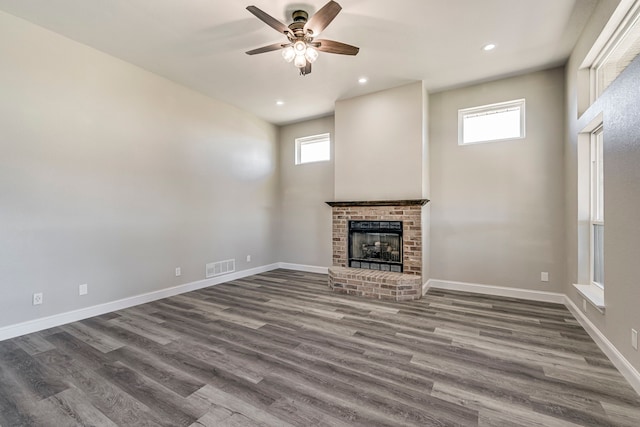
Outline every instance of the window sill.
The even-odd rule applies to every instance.
[[[601,313],[604,314],[605,310],[604,295],[604,291],[599,287],[595,285],[585,285],[575,284],[573,285],[581,296],[592,305]]]

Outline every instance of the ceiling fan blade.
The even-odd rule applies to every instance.
[[[336,2],[332,0],[316,12],[307,22],[304,27],[305,30],[310,30],[315,37],[326,28],[333,20],[342,9],[340,5]]]
[[[246,9],[253,14],[259,19],[282,34],[290,34],[291,32],[289,28],[283,23],[279,21],[265,12],[255,6],[248,6]]]
[[[303,76],[311,73],[312,67],[311,63],[308,61],[307,60],[305,67],[301,68],[300,70],[300,74],[303,75]]]
[[[330,40],[314,40],[314,44],[319,43],[316,49],[319,51],[328,53],[348,55],[357,55],[359,51],[359,48],[354,46],[339,42]]]
[[[275,43],[267,46],[265,46],[251,50],[246,52],[247,55],[253,55],[278,50],[283,48],[286,44],[279,43]]]

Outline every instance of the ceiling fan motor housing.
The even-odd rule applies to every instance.
[[[293,23],[289,25],[288,29],[289,28],[295,37],[295,39],[300,39],[306,36],[312,36],[312,31],[308,29],[306,35],[304,27],[307,22],[308,18],[308,13],[302,10],[292,12]]]
[[[308,19],[308,13],[305,11],[301,10],[297,10],[292,13],[293,22],[306,22]]]

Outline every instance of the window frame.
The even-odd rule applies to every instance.
[[[608,60],[616,51],[621,44],[630,33],[634,26],[640,26],[640,1],[636,1],[631,7],[628,12],[595,57],[589,68],[590,88],[590,105],[595,102],[606,88],[600,88],[600,70],[606,65]],[[612,82],[622,73],[623,69],[616,76],[611,82]]]
[[[595,226],[599,225],[603,227],[603,236],[604,234],[604,178],[600,173],[600,167],[604,168],[603,162],[604,160],[604,131],[603,124],[599,124],[590,134],[590,194],[589,247],[590,256],[589,261],[589,278],[591,284],[603,290],[605,286],[604,280],[602,283],[595,281]],[[603,270],[602,275],[604,279],[604,265],[601,266]],[[604,248],[602,250],[604,254]]]
[[[295,138],[295,165],[299,165],[324,162],[331,161],[331,140],[330,133],[325,133],[321,134],[313,135],[303,137]],[[302,162],[302,154],[303,146],[309,144],[315,144],[322,143],[326,142],[328,146],[327,148],[328,152],[328,158],[319,160],[310,161]]]
[[[524,98],[519,99],[480,106],[461,109],[458,110],[458,146],[464,146],[493,142],[523,139],[526,137],[526,99]],[[515,108],[515,107],[519,108],[520,116],[520,129],[519,136],[516,137],[500,138],[469,142],[464,142],[464,121],[465,117],[473,115],[491,113],[510,108]]]

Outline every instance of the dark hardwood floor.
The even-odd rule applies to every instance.
[[[0,426],[42,426],[290,426],[379,426],[640,426],[640,399],[568,311],[561,305],[432,290],[421,301],[397,303],[342,296],[328,291],[324,275],[278,270],[13,339],[0,342]]]

